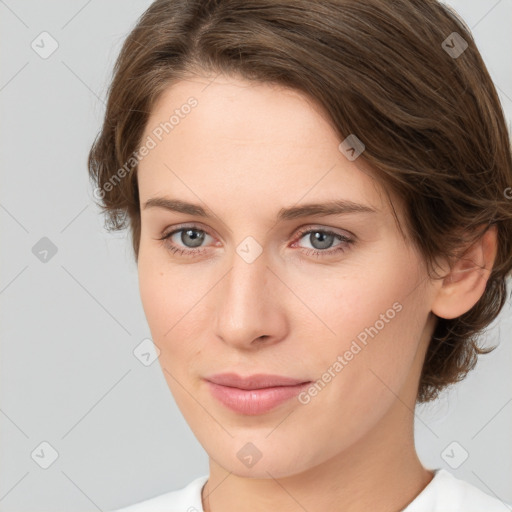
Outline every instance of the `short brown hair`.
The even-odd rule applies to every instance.
[[[512,157],[509,136],[499,98],[469,29],[453,10],[433,0],[178,0],[157,0],[145,11],[125,41],[114,68],[103,126],[92,146],[88,160],[89,172],[109,230],[131,228],[133,249],[137,261],[140,238],[140,210],[135,156],[155,100],[169,85],[195,73],[224,74],[259,82],[280,84],[305,93],[325,109],[341,140],[354,133],[366,146],[362,157],[376,169],[383,184],[404,201],[408,233],[431,271],[436,257],[453,257],[463,241],[474,241],[493,223],[498,229],[498,252],[484,293],[475,306],[457,319],[438,319],[423,367],[417,398],[418,403],[435,399],[441,389],[460,380],[475,366],[478,355],[490,351],[477,345],[477,336],[497,316],[507,299],[506,279],[512,268],[512,201],[506,192],[512,186]]]

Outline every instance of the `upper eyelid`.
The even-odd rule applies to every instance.
[[[311,226],[303,227],[299,228],[295,231],[301,235],[305,234],[311,231],[321,231],[330,232],[341,236],[354,237],[351,233],[346,230],[341,230],[349,234],[348,236],[341,232],[339,232],[340,228],[333,228],[328,226],[315,225]]]
[[[188,229],[195,229],[203,231],[207,233],[208,233],[208,230],[204,228],[199,224],[195,223],[191,224],[186,223],[182,225],[180,224],[176,225],[178,226],[173,226],[168,229],[166,228],[161,232],[167,235],[173,233],[183,230]]]

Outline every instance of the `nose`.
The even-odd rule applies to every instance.
[[[214,309],[216,314],[215,321],[215,335],[225,343],[241,349],[253,349],[277,343],[284,338],[288,327],[285,306],[286,299],[282,295],[286,289],[268,264],[265,251],[259,257],[249,263],[236,253],[233,256],[231,268],[218,285],[217,295],[213,298],[216,302]]]

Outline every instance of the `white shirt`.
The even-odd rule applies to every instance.
[[[454,476],[443,468],[434,470],[434,476],[431,481],[402,512],[512,512],[512,505],[506,503],[485,493],[475,486]],[[197,478],[181,489],[160,495],[112,512],[203,512],[201,497],[202,488],[208,479],[208,475],[204,475]]]

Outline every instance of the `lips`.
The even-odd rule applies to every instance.
[[[246,390],[251,390],[283,386],[293,386],[307,382],[311,382],[306,379],[296,379],[284,376],[265,374],[256,374],[245,377],[240,376],[234,373],[226,373],[222,374],[215,374],[205,379],[215,384]]]
[[[211,395],[226,407],[239,414],[250,415],[256,415],[265,413],[290,400],[298,395],[304,389],[310,385],[311,381],[275,375],[260,374],[243,377],[233,373],[213,375],[205,379]]]

